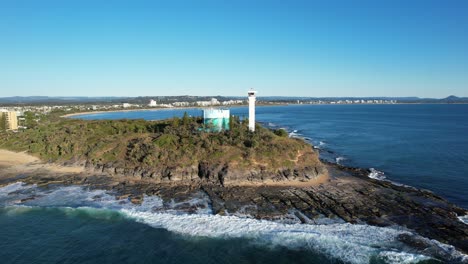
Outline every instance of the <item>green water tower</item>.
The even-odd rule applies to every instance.
[[[229,126],[230,122],[230,110],[226,109],[205,109],[204,111],[203,109],[204,124],[206,129],[211,132],[218,132],[231,129],[230,128]]]

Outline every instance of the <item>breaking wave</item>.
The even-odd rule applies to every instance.
[[[340,165],[342,165],[342,163],[345,159],[346,161],[346,158],[341,156],[335,158],[335,162]]]
[[[0,204],[3,213],[12,214],[21,214],[36,210],[60,210],[69,216],[75,217],[84,216],[107,220],[130,219],[157,228],[162,228],[182,235],[187,238],[196,237],[221,238],[225,239],[238,238],[248,238],[252,243],[268,247],[278,246],[300,250],[311,250],[348,263],[367,263],[376,261],[386,263],[415,263],[426,260],[431,259],[431,255],[416,249],[412,249],[398,239],[400,235],[415,235],[400,227],[378,227],[362,224],[356,225],[345,223],[317,224],[286,224],[278,222],[254,219],[247,217],[214,215],[211,209],[209,198],[203,193],[199,193],[183,202],[165,201],[156,196],[145,196],[142,204],[134,204],[127,198],[118,200],[111,192],[100,190],[93,190],[79,186],[58,187],[45,189],[32,185],[26,185],[22,183],[16,183],[0,188]],[[452,247],[435,242],[429,242],[438,248]],[[187,208],[199,208],[195,211],[187,211]],[[461,255],[457,250],[452,253],[457,254]]]
[[[289,133],[289,137],[294,138],[302,138],[302,135],[298,133],[298,130],[294,130],[290,132]]]
[[[458,219],[465,224],[467,224],[468,226],[468,215],[464,215],[466,216],[459,216]]]
[[[370,178],[378,180],[385,180],[386,178],[385,173],[381,171],[377,170],[373,168],[370,168],[369,170],[370,172],[368,176]]]
[[[369,263],[372,257],[376,257],[385,260],[387,255],[398,255],[395,249],[402,246],[397,240],[398,235],[407,232],[402,230],[387,228],[374,227],[366,225],[337,224],[325,225],[312,225],[296,224],[288,225],[267,221],[231,216],[207,215],[174,215],[162,213],[140,212],[124,209],[123,213],[137,221],[159,228],[163,228],[173,232],[185,235],[219,238],[251,238],[257,243],[261,243],[268,246],[282,246],[293,249],[305,249],[317,251],[349,263]],[[417,261],[431,259],[427,256],[407,253],[406,257],[400,253],[400,259],[409,259]]]

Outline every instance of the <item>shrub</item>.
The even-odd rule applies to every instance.
[[[288,137],[288,132],[284,129],[278,129],[274,131],[274,134],[281,137]]]

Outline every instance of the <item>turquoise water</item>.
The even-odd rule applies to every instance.
[[[201,193],[187,201],[199,208],[196,214],[188,215],[171,202],[170,211],[158,197],[145,197],[143,205],[134,205],[128,200],[117,201],[113,193],[74,186],[54,186],[46,189],[19,183],[0,188],[0,263],[369,263],[439,263],[433,258],[439,258],[442,251],[459,260],[464,257],[447,246],[432,241],[434,250],[422,252],[404,245],[396,239],[399,234],[412,232],[399,227],[386,228],[338,223],[323,225],[284,224],[280,222],[261,221],[238,216],[213,216],[206,197]],[[468,136],[468,105],[373,105],[351,106],[315,105],[306,106],[257,107],[257,120],[268,126],[288,128],[292,136],[304,137],[322,150],[322,157],[348,165],[370,168],[383,172],[375,174],[397,182],[431,190],[466,208],[468,201],[465,191],[468,187]],[[201,109],[108,113],[81,117],[86,119],[129,118],[159,119],[182,115],[186,111],[193,115],[201,115]],[[232,113],[242,116],[247,115],[247,107],[231,108]]]
[[[248,239],[194,238],[187,238],[161,228],[156,228],[125,218],[121,214],[110,211],[90,213],[76,209],[50,208],[37,208],[21,212],[12,212],[12,209],[0,209],[0,238],[0,255],[1,263],[292,263],[309,263],[313,261],[320,263],[327,259],[310,251],[300,250],[292,250],[282,247],[273,248],[257,245]]]
[[[114,194],[100,190],[92,190],[76,186],[57,186],[46,188],[16,183],[0,188],[0,263],[269,263],[398,263],[402,261],[412,261],[426,263],[437,263],[429,257],[433,254],[438,258],[440,252],[444,252],[455,258],[464,257],[447,246],[431,242],[435,246],[432,251],[420,252],[416,249],[411,249],[397,240],[398,235],[412,233],[399,227],[386,228],[340,223],[332,223],[323,225],[286,224],[279,222],[263,221],[237,216],[223,216],[213,215],[210,208],[203,205],[207,202],[203,192],[187,201],[201,209],[195,214],[184,213],[175,203],[165,204],[157,197],[145,197],[143,205],[134,205],[128,200],[116,200]]]

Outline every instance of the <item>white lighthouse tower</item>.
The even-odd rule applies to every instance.
[[[252,89],[248,91],[249,110],[249,131],[255,132],[255,110],[256,94],[257,92]]]

